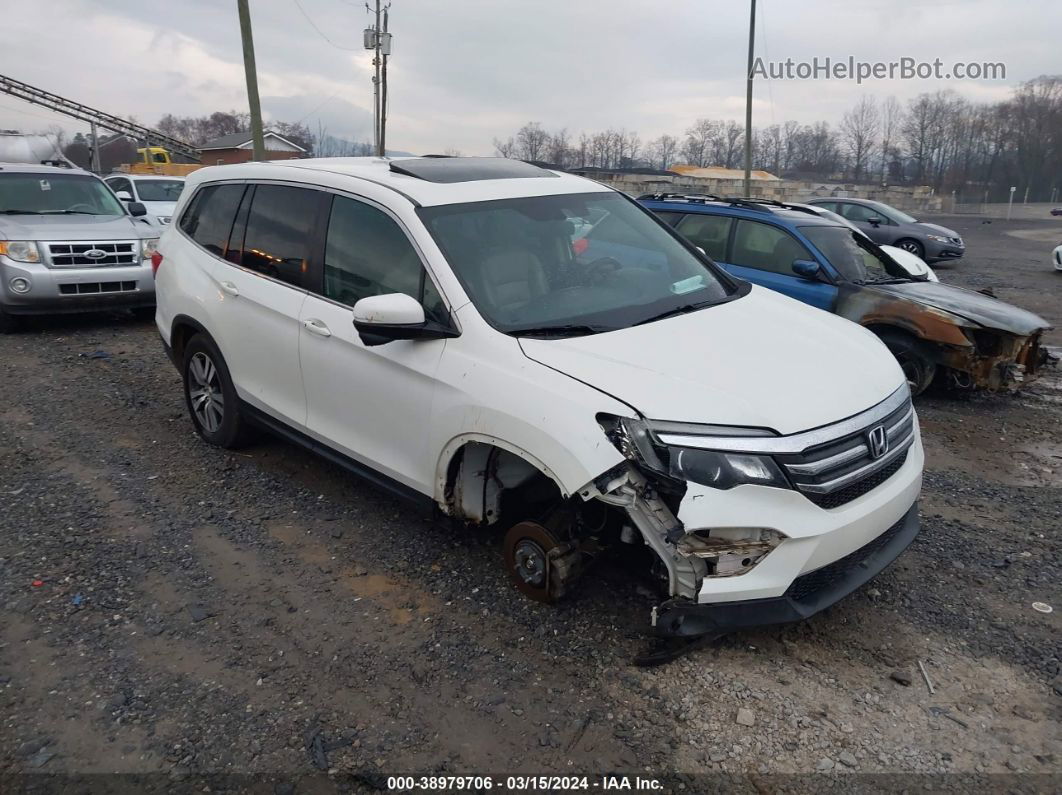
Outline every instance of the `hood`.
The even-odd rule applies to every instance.
[[[838,421],[877,404],[904,383],[904,376],[893,357],[874,335],[849,321],[756,286],[748,295],[717,306],[631,328],[589,336],[554,340],[520,338],[521,349],[531,359],[568,375],[625,402],[649,419],[770,428],[786,435]]]
[[[924,228],[931,230],[935,233],[944,235],[950,237],[961,239],[961,236],[955,231],[937,224],[918,221],[918,225]]]
[[[878,291],[943,310],[984,327],[1001,330],[1018,335],[1025,336],[1050,327],[1047,321],[1035,314],[984,294],[937,282],[911,282],[893,285],[867,285],[864,290]]]
[[[102,241],[114,239],[131,239],[158,237],[158,230],[151,225],[129,216],[49,215],[0,215],[0,238],[10,240],[83,240]]]

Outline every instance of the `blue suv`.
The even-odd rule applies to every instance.
[[[651,194],[638,197],[641,203],[732,275],[857,322],[877,334],[900,361],[914,395],[926,389],[938,374],[946,376],[952,386],[998,389],[1032,381],[1047,361],[1046,349],[1040,346],[1041,333],[1050,326],[1042,318],[987,295],[911,276],[863,232],[816,213],[812,208],[762,199],[724,198],[711,195]],[[611,253],[595,246],[592,230],[582,245],[592,257]]]

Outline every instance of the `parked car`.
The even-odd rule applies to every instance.
[[[521,592],[542,602],[559,598],[603,548],[634,544],[667,597],[651,614],[657,633],[672,638],[800,619],[843,597],[890,563],[915,537],[923,455],[918,425],[902,370],[875,336],[844,321],[728,275],[631,199],[601,184],[516,161],[491,158],[338,159],[277,161],[205,168],[192,174],[154,259],[159,297],[158,328],[180,375],[193,426],[205,442],[224,447],[238,446],[251,426],[265,427],[447,518],[499,528],[510,578]],[[574,247],[589,222],[593,241],[616,246],[606,258]]]
[[[856,225],[879,245],[891,245],[905,250],[930,263],[958,260],[965,254],[965,245],[960,235],[955,231],[939,225],[921,222],[909,214],[877,201],[849,198],[809,199],[808,204],[820,206],[839,214]]]
[[[1050,214],[1053,216],[1062,216],[1062,207],[1057,207],[1050,210]]]
[[[909,275],[916,278],[924,277],[928,281],[938,282],[939,278],[929,265],[918,256],[906,250],[883,244],[880,249]],[[820,216],[849,227],[860,234],[864,234],[860,228],[854,223],[834,212],[818,205],[786,202],[785,206],[794,209],[807,209]]]
[[[149,260],[157,243],[158,230],[143,220],[146,209],[136,202],[123,205],[101,179],[85,171],[48,166],[0,163],[0,333],[15,330],[19,316],[123,308],[150,311],[155,302],[155,289]]]
[[[1000,389],[1033,380],[1047,362],[1047,350],[1040,345],[1041,334],[1050,326],[1036,315],[980,293],[912,277],[863,234],[806,209],[758,200],[658,194],[641,197],[645,204],[732,274],[854,321],[874,332],[896,354],[915,396],[925,390],[940,371],[956,386]],[[587,251],[605,253],[590,234]]]
[[[1062,244],[1054,249],[1053,254],[1053,261],[1055,270],[1062,271]]]
[[[176,202],[184,187],[184,177],[178,177],[129,174],[113,174],[104,179],[122,202],[138,202],[144,205],[150,215],[162,225],[170,223]]]

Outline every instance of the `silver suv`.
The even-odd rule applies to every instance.
[[[20,315],[80,312],[120,308],[147,310],[155,306],[155,293],[151,260],[157,244],[158,228],[144,219],[146,209],[138,203],[124,205],[101,179],[85,171],[47,166],[0,163],[0,334],[14,329]]]

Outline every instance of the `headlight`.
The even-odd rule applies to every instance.
[[[792,487],[779,467],[770,456],[746,453],[726,452],[664,444],[660,443],[646,423],[640,420],[599,415],[599,423],[620,452],[651,470],[674,480],[689,481],[719,489],[728,489],[741,484],[761,485],[788,489]],[[712,427],[712,432],[717,435],[755,437],[764,435],[761,429]],[[698,426],[703,432],[704,426]]]
[[[36,242],[32,241],[0,241],[0,253],[17,262],[32,263],[36,263],[40,262],[40,256],[38,247]]]
[[[720,489],[728,489],[741,484],[749,484],[789,488],[789,483],[771,457],[750,454],[722,452],[681,447],[668,447],[669,474],[673,477]]]
[[[931,240],[938,242],[947,244],[952,242],[951,237],[929,234],[927,234],[926,237]]]
[[[157,250],[159,238],[143,239],[142,242],[142,259],[150,259],[153,253]]]

